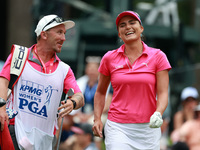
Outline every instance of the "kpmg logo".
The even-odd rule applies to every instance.
[[[31,94],[33,94],[39,96],[42,94],[42,89],[39,89],[35,87],[36,88],[26,85],[21,85],[20,90],[21,91],[25,91]]]
[[[59,92],[58,91],[57,89],[53,89],[51,85],[49,85],[46,87],[43,86],[43,85],[30,81],[22,80],[22,83],[19,89],[19,109],[24,112],[27,113],[37,116],[41,118],[47,118],[48,116],[48,106],[50,105],[51,101],[50,102],[53,91]]]

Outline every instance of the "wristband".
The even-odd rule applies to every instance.
[[[2,98],[0,96],[0,107],[4,106],[6,103],[6,101]]]
[[[73,109],[77,108],[76,107],[76,101],[72,99],[69,99],[72,101],[73,105]]]

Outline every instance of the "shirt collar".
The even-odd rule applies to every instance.
[[[149,50],[147,45],[142,41],[143,46],[143,50],[142,54],[144,54],[148,55],[149,54]],[[125,48],[125,44],[121,45],[117,50],[117,52],[121,53],[119,52],[124,53]]]
[[[34,45],[29,48],[30,51],[28,59],[29,60],[37,63],[40,64],[40,61],[34,56],[32,51],[33,49],[36,45],[35,43]],[[54,62],[59,61],[60,61],[60,60],[56,54],[55,54],[54,58]]]

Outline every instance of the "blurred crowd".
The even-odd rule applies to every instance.
[[[198,100],[199,96],[197,89],[193,87],[187,87],[183,89],[181,94],[182,108],[177,112],[175,114],[173,118],[173,130],[170,136],[170,138],[172,142],[172,150],[195,150],[200,149],[200,136],[198,132],[200,131],[200,104],[198,104]]]
[[[163,116],[164,122],[161,128],[162,133],[161,144],[161,150],[195,150],[200,149],[200,138],[199,134],[197,134],[200,130],[199,131],[200,119],[200,105],[198,100],[199,96],[197,89],[193,87],[185,87],[182,91],[180,96],[181,104],[178,109],[178,111],[174,114],[172,118],[174,120],[171,120],[173,124],[173,129],[170,133],[169,130],[169,125],[170,121],[169,114],[168,115],[164,114]],[[166,108],[166,112],[168,111]]]

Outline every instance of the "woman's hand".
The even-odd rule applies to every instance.
[[[101,119],[97,120],[94,120],[94,124],[92,129],[93,131],[94,136],[97,136],[101,138],[103,137],[102,131],[103,127],[103,123],[102,123]]]

